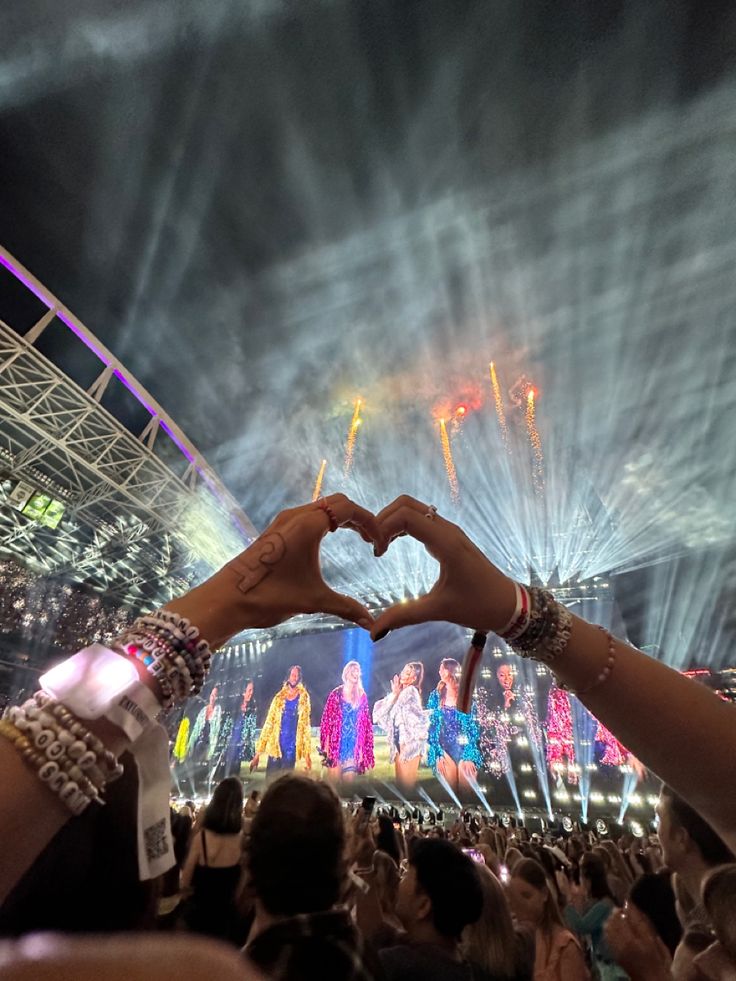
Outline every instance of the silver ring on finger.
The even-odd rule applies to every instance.
[[[432,520],[437,516],[438,510],[435,505],[430,505],[427,512],[425,514],[425,518]]]

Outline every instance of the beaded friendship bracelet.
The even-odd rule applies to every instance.
[[[43,692],[39,692],[20,706],[8,707],[0,724],[0,735],[12,742],[27,764],[36,771],[39,778],[68,808],[74,815],[79,815],[93,802],[104,804],[101,795],[107,784],[122,775],[123,768],[112,753],[62,705]]]
[[[515,583],[517,591],[516,609],[509,623],[498,633],[519,656],[541,661],[551,666],[565,651],[569,642],[572,624],[572,616],[565,606],[557,601],[549,591],[536,587],[526,587]],[[583,689],[573,690],[564,685],[560,687],[578,696],[587,694],[608,680],[615,665],[615,640],[605,628],[599,626],[608,639],[608,651],[605,665],[589,686]]]
[[[140,661],[157,681],[161,690],[164,708],[198,693],[202,687],[211,662],[211,651],[206,641],[199,638],[199,631],[189,620],[170,611],[161,610],[154,613],[137,618],[131,628],[116,639],[112,644],[126,654]]]

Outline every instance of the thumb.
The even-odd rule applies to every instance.
[[[440,619],[437,601],[430,593],[415,600],[397,604],[389,608],[376,620],[371,629],[371,636],[374,641],[379,640],[391,630],[410,625]]]
[[[353,622],[367,630],[371,630],[374,624],[373,617],[364,605],[352,597],[327,589],[320,596],[319,610],[324,613],[334,615]]]

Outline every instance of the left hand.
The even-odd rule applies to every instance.
[[[200,633],[215,648],[243,629],[273,626],[297,614],[320,613],[331,614],[354,622],[369,630],[374,621],[366,607],[357,600],[333,591],[323,579],[320,564],[320,546],[331,525],[330,509],[337,525],[357,532],[378,551],[385,547],[385,536],[374,515],[342,494],[336,494],[317,502],[282,511],[262,534],[243,552],[224,566],[217,574],[179,599],[173,600],[167,607],[188,618],[199,627]]]

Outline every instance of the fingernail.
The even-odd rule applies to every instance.
[[[359,626],[366,630],[370,630],[372,625],[372,621],[364,617],[365,618],[360,618],[357,622]]]
[[[390,633],[390,629],[385,629],[379,632],[373,637],[374,642],[378,642],[384,638]]]

